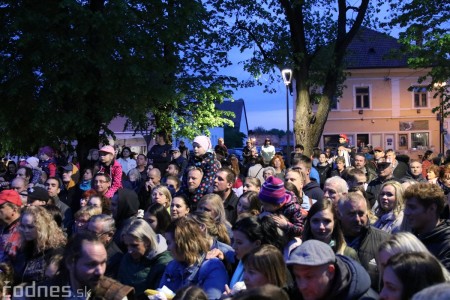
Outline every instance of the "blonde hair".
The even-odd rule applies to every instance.
[[[135,219],[124,231],[121,235],[123,236],[128,235],[140,241],[144,242],[144,244],[148,244],[148,248],[147,250],[151,249],[155,249],[157,245],[157,238],[155,233],[148,223],[142,219]]]
[[[199,263],[203,254],[206,254],[209,250],[209,243],[206,237],[202,233],[198,224],[191,219],[185,218],[178,218],[170,224],[166,231],[166,235],[171,233],[173,236],[173,240],[176,246],[176,252],[183,257],[184,262],[189,266],[195,263]]]
[[[89,216],[89,219],[93,216],[102,214],[102,209],[101,207],[91,206],[82,206],[74,215],[74,219],[78,219],[80,217],[85,215]]]
[[[28,206],[23,208],[20,219],[21,224],[23,218],[27,215],[33,216],[34,224],[37,232],[37,236],[33,249],[36,253],[40,253],[44,251],[49,249],[53,249],[64,246],[67,241],[66,237],[62,229],[58,226],[53,217],[44,207],[40,206]],[[21,242],[22,246],[26,244],[23,234],[21,234]],[[21,228],[19,225],[19,230]]]
[[[197,211],[187,216],[187,218],[193,219],[197,224],[205,226],[207,232],[211,237],[215,238],[219,241],[229,245],[231,242],[226,226],[223,224],[216,224],[211,215],[206,212]]]
[[[256,270],[261,273],[268,279],[269,283],[275,285],[279,287],[283,287],[287,285],[287,267],[282,254],[275,246],[267,244],[261,246],[257,249],[244,257],[243,262],[244,268],[246,273],[248,268],[252,268]]]
[[[223,224],[230,225],[226,218],[225,211],[222,198],[219,195],[215,194],[207,194],[202,197],[199,201],[197,207],[200,208],[204,203],[209,202],[211,203],[213,207],[213,211],[210,212],[212,217],[214,220],[216,224]]]
[[[169,190],[166,186],[162,185],[158,185],[152,189],[152,203],[154,203],[153,198],[153,193],[158,191],[162,193],[168,200],[168,202],[167,204],[163,204],[165,208],[170,208],[172,200],[172,196]]]
[[[404,190],[402,184],[396,181],[388,181],[384,183],[383,183],[380,188],[380,192],[377,201],[379,205],[375,208],[375,213],[378,218],[382,216],[386,212],[381,209],[380,202],[382,195],[381,197],[381,192],[385,186],[392,186],[395,190],[395,205],[393,209],[392,210],[393,213],[396,217],[403,211],[404,207],[404,201],[403,194]]]

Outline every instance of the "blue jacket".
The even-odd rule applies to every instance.
[[[225,284],[228,284],[228,275],[224,265],[219,259],[215,258],[212,259],[204,260],[199,267],[198,264],[192,266],[188,266],[176,260],[171,261],[167,266],[160,283],[160,288],[164,286],[164,285],[176,293],[180,289],[186,286],[192,285],[196,285],[203,289],[207,295],[209,299],[220,299],[224,290]]]

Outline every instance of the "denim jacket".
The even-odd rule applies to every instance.
[[[200,264],[195,264],[192,266],[188,266],[176,260],[171,261],[167,266],[160,283],[160,288],[164,286],[164,285],[176,293],[180,289],[189,285],[196,285],[203,289],[207,295],[209,299],[220,299],[225,286],[228,282],[228,274],[222,262],[216,258],[211,258],[213,259],[203,260]]]

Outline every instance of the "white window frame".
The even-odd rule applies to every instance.
[[[372,89],[371,85],[367,84],[362,84],[358,85],[354,85],[353,88],[353,104],[354,110],[368,110],[372,109]],[[366,88],[368,89],[369,107],[357,107],[357,96],[356,89],[358,89],[359,88]],[[362,98],[362,104],[364,104],[364,100]]]

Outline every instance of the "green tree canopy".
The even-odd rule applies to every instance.
[[[74,0],[48,1],[17,0],[13,1],[3,1],[0,7],[0,22],[2,30],[0,34],[0,95],[2,106],[0,113],[0,143],[5,151],[25,152],[30,151],[41,145],[62,140],[78,140],[83,152],[99,143],[99,133],[109,134],[107,126],[115,116],[126,116],[137,130],[148,130],[148,114],[152,111],[158,128],[169,131],[173,128],[181,135],[190,136],[204,131],[209,127],[229,123],[224,113],[215,111],[214,104],[230,96],[234,81],[232,77],[219,76],[217,70],[222,65],[227,65],[226,49],[221,47],[219,37],[210,32],[212,18],[201,2],[184,0],[164,2],[156,1],[91,0],[87,1]]]

